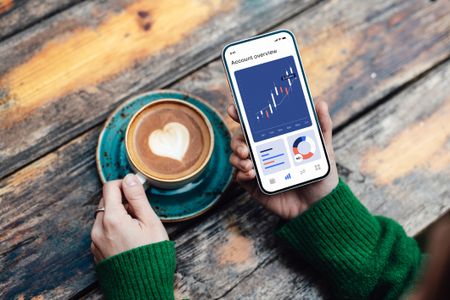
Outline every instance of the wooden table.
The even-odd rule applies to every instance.
[[[288,28],[296,34],[315,100],[324,100],[330,104],[335,130],[334,141],[340,173],[365,205],[374,213],[389,216],[401,223],[409,234],[417,235],[450,209],[450,2],[417,0],[333,1],[306,0],[302,1],[144,1],[116,0],[104,1],[44,0],[38,1],[0,0],[0,298],[15,299],[101,298],[89,248],[93,213],[99,201],[101,188],[95,165],[95,148],[100,128],[110,112],[130,96],[156,88],[170,88],[189,92],[208,100],[223,116],[230,128],[235,132],[240,129],[226,116],[225,110],[231,98],[219,57],[222,46],[228,42],[277,28]],[[235,184],[215,208],[199,218],[188,222],[166,225],[177,248],[176,297],[196,299],[228,298],[281,299],[327,298],[327,283],[274,238],[273,231],[279,220],[264,210]]]

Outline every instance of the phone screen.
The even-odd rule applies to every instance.
[[[230,85],[246,139],[249,146],[259,185],[262,191],[268,194],[279,192],[324,178],[329,172],[329,163],[322,136],[307,83],[294,35],[290,31],[281,30],[227,45],[223,50],[222,57]]]

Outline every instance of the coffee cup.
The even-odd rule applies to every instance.
[[[181,187],[197,179],[205,169],[209,162],[214,148],[214,133],[211,123],[202,111],[188,102],[176,99],[163,99],[147,104],[133,115],[128,125],[125,136],[125,147],[128,160],[139,179],[153,186],[165,189],[173,189]]]

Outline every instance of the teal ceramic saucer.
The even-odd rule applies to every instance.
[[[190,219],[200,215],[213,206],[219,199],[230,183],[233,175],[233,170],[228,160],[230,155],[230,134],[225,124],[217,112],[204,101],[189,94],[171,90],[157,90],[137,96],[125,102],[112,113],[106,122],[99,136],[96,154],[97,169],[102,182],[123,178],[127,173],[133,173],[126,156],[124,138],[127,126],[132,116],[142,107],[151,102],[162,99],[178,99],[186,101],[196,106],[207,116],[211,123],[214,131],[214,150],[209,163],[205,170],[199,178],[183,187],[172,190],[166,190],[153,187],[147,187],[146,192],[152,206],[162,221],[170,222]]]

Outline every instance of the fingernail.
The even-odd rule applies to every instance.
[[[138,184],[138,180],[134,174],[130,174],[126,175],[123,181],[126,186],[130,186],[128,187],[134,186]]]

